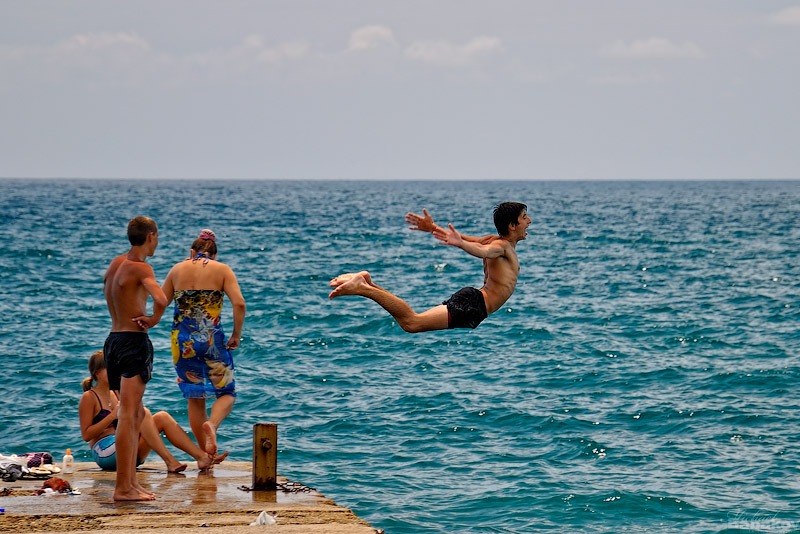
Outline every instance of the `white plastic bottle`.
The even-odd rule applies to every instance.
[[[62,469],[62,473],[72,473],[74,468],[73,463],[74,465],[74,458],[71,453],[71,449],[67,447],[66,452],[63,458]]]

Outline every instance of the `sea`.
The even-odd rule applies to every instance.
[[[111,258],[127,251],[126,224],[135,215],[148,215],[159,223],[160,244],[150,262],[160,283],[172,265],[188,256],[191,242],[204,227],[216,231],[220,260],[234,269],[248,305],[242,345],[234,354],[238,395],[234,410],[219,429],[219,444],[235,460],[252,460],[252,425],[277,423],[279,474],[315,489],[387,533],[672,532],[800,532],[800,266],[798,262],[800,181],[604,181],[600,182],[314,181],[4,179],[0,181],[1,359],[4,375],[0,416],[0,454],[48,451],[59,459],[70,446],[77,461],[91,461],[80,435],[77,409],[89,354],[101,347],[111,325],[102,292],[102,276]],[[451,223],[465,235],[493,234],[492,208],[505,200],[524,202],[533,221],[526,239],[517,245],[521,269],[515,294],[477,328],[408,334],[376,303],[355,295],[329,300],[329,280],[342,273],[368,270],[376,283],[402,297],[418,312],[439,304],[461,286],[482,286],[482,261],[406,226],[404,214],[427,209],[439,225]],[[170,358],[170,313],[149,332],[155,349],[155,369],[144,402],[152,411],[167,410],[189,431],[186,405],[178,389]],[[226,300],[223,323],[230,332],[230,307]]]

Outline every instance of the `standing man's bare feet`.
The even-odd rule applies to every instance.
[[[138,482],[134,485],[134,489],[143,494],[151,496],[155,499],[155,493],[149,491],[140,485],[139,486]]]
[[[155,494],[150,493],[145,491],[141,491],[134,488],[129,491],[123,492],[115,491],[113,497],[113,501],[150,501],[156,499]]]

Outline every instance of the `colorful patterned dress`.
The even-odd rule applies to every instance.
[[[174,293],[175,304],[172,331],[172,354],[180,388],[185,398],[205,398],[213,396],[235,395],[234,365],[231,353],[226,346],[226,341],[220,322],[224,292],[220,290],[181,290]]]

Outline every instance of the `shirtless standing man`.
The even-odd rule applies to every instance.
[[[372,299],[390,313],[406,332],[414,333],[452,328],[474,328],[490,314],[498,310],[512,294],[517,282],[520,267],[515,245],[527,236],[527,229],[531,223],[526,204],[505,201],[494,208],[494,222],[499,234],[476,237],[460,234],[450,223],[447,229],[437,226],[427,211],[423,210],[423,217],[412,213],[407,214],[406,220],[412,230],[430,232],[442,243],[460,248],[471,255],[483,259],[485,277],[482,289],[464,287],[441,304],[421,313],[417,313],[403,300],[373,282],[368,272],[342,274],[331,280],[330,286],[336,288],[328,295],[331,299],[346,295],[356,295]]]
[[[112,260],[104,276],[104,292],[112,322],[111,331],[104,345],[105,360],[110,390],[118,392],[119,402],[116,436],[117,467],[115,489],[113,497],[114,501],[130,501],[153,500],[156,496],[140,486],[136,476],[136,456],[141,424],[144,417],[143,396],[146,384],[152,377],[153,349],[146,330],[159,322],[168,302],[155,278],[153,268],[146,262],[146,258],[153,255],[158,245],[158,229],[154,220],[139,215],[129,222],[127,232],[131,247],[128,253],[119,256]],[[146,315],[148,294],[153,300],[153,312],[151,316]]]

